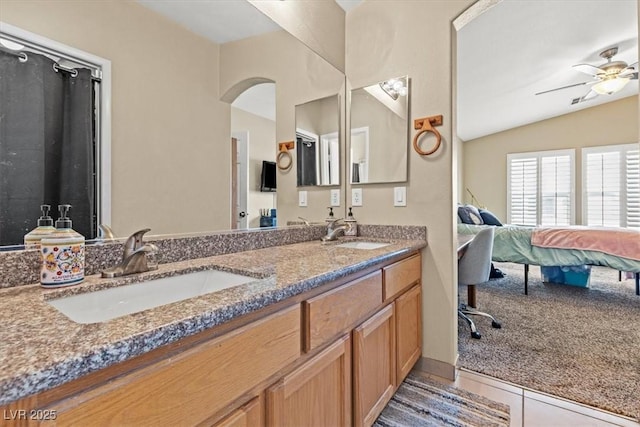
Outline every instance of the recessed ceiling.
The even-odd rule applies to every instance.
[[[598,66],[606,62],[598,54],[609,47],[618,46],[619,52],[613,59],[631,64],[638,61],[638,17],[636,0],[527,1],[504,0],[463,27],[457,34],[457,133],[462,140],[467,141],[497,132],[584,109],[638,94],[638,80],[631,80],[623,90],[613,95],[600,95],[590,100],[571,106],[572,99],[584,96],[591,86],[578,86],[535,96],[539,92],[577,83],[593,81],[591,77],[573,69],[572,65],[584,63]]]

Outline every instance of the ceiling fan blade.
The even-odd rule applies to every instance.
[[[606,73],[606,71],[592,65],[588,64],[576,64],[578,65],[573,65],[572,68],[583,73],[593,76],[595,76],[599,74]]]
[[[622,78],[637,79],[638,77],[638,71],[633,66],[638,64],[636,63],[632,64],[620,72],[617,77]]]
[[[570,105],[575,105],[579,103],[585,102],[597,96],[598,95],[594,90],[590,90],[588,93],[581,97],[575,98],[571,101]]]
[[[595,83],[596,82],[580,82],[582,83],[578,83],[565,86],[552,89],[535,93],[535,95],[539,95],[551,92],[565,89],[578,86]]]

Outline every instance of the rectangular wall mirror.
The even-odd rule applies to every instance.
[[[351,120],[350,135],[349,175],[351,184],[358,184],[402,182],[407,180],[408,139],[409,125],[409,76],[404,76],[386,80],[367,87],[351,90],[350,116]]]
[[[104,58],[110,66],[103,69],[100,99],[105,100],[109,87],[114,95],[100,114],[114,118],[111,123],[101,122],[99,127],[113,135],[109,151],[110,165],[95,169],[95,176],[113,189],[109,204],[109,217],[81,213],[79,201],[66,196],[58,200],[40,197],[41,189],[28,189],[15,179],[0,187],[0,191],[15,196],[31,195],[34,200],[28,208],[15,210],[10,223],[4,207],[15,209],[16,204],[0,197],[0,250],[20,249],[24,234],[33,229],[40,214],[40,204],[71,203],[73,225],[88,238],[95,237],[99,223],[109,224],[117,237],[124,237],[141,228],[150,228],[153,235],[176,235],[242,228],[260,227],[261,212],[277,208],[278,226],[298,217],[295,174],[278,173],[277,193],[261,191],[261,162],[275,160],[278,141],[293,140],[295,105],[341,92],[344,86],[344,74],[247,2],[182,2],[142,1],[131,2],[39,2],[38,17],[32,13],[33,6],[23,2],[3,3],[0,37],[14,27],[35,43],[40,44],[43,39],[69,50],[76,58],[78,50]],[[249,87],[265,87],[272,82],[269,99],[259,96],[247,103],[270,108],[271,114],[247,110],[233,101]],[[4,55],[2,63],[10,62],[16,68],[35,64],[36,56],[27,52],[29,60],[24,63],[22,55]],[[6,138],[0,141],[0,176],[5,176],[3,153],[16,152],[13,147],[22,140],[16,137],[5,151]],[[338,130],[338,101],[334,95],[331,112],[337,123],[329,129],[316,131],[320,136]],[[319,191],[311,196],[311,205],[325,206],[329,196]],[[11,97],[2,95],[0,101],[10,101],[25,96],[16,89]],[[157,52],[167,52],[167,46],[171,46],[171,62]],[[196,25],[202,16],[208,16],[206,28]],[[64,74],[55,72],[51,64],[46,67],[56,78]],[[75,159],[75,153],[66,150],[65,159]],[[35,161],[35,155],[25,153],[25,161]],[[131,20],[119,21],[120,16],[131,16]],[[237,193],[238,209],[231,200]],[[339,185],[339,180],[330,180],[328,185]],[[73,191],[74,196],[81,197],[81,191]],[[29,163],[34,170],[43,167]],[[78,68],[66,61],[67,68]],[[238,134],[249,136],[240,141]],[[0,76],[5,70],[0,63]],[[20,108],[21,103],[9,103]]]
[[[340,185],[340,140],[339,136],[340,106],[338,94],[295,106],[296,142],[297,186],[325,186]]]

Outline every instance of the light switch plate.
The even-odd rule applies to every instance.
[[[351,193],[352,191],[352,201],[351,205],[354,206],[363,206],[362,188],[352,188]]]
[[[298,192],[299,198],[299,207],[307,207],[307,191],[300,191]]]
[[[406,187],[394,187],[394,206],[407,206],[406,195]]]
[[[339,206],[340,206],[340,189],[332,189],[331,191],[330,202],[330,206],[334,207]]]

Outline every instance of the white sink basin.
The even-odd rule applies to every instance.
[[[337,245],[337,247],[345,248],[358,249],[375,249],[384,247],[390,245],[390,243],[375,242],[363,241],[354,241],[350,242],[344,243]]]
[[[158,279],[60,298],[46,301],[75,322],[85,324],[101,322],[152,308],[218,291],[253,281],[259,279],[216,270],[209,270]]]

